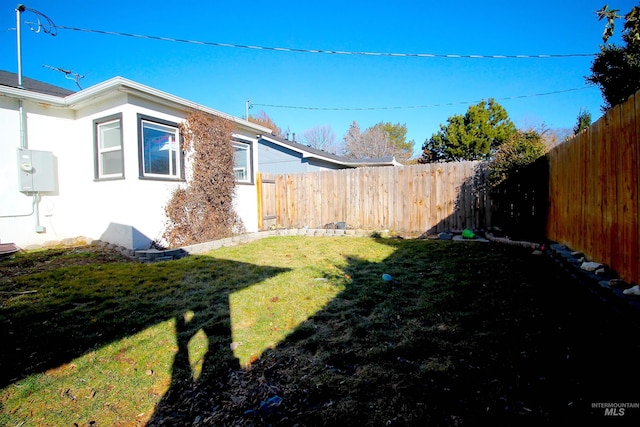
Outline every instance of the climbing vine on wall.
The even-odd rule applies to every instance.
[[[244,227],[233,206],[233,200],[235,189],[235,178],[233,170],[234,160],[234,151],[231,142],[234,125],[231,121],[198,111],[189,114],[185,122],[180,125],[181,134],[183,139],[183,148],[188,165],[186,185],[176,188],[165,208],[167,220],[163,237],[171,247],[187,245],[228,237],[235,233],[244,231]]]

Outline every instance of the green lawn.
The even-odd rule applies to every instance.
[[[175,376],[199,378],[207,353],[222,353],[221,358],[236,358],[237,365],[245,367],[266,349],[275,346],[297,327],[342,292],[348,282],[342,270],[348,264],[341,250],[379,262],[392,252],[392,248],[365,239],[270,239],[253,244],[221,249],[204,256],[193,256],[172,262],[140,264],[124,260],[94,261],[95,253],[90,247],[19,254],[12,260],[3,261],[2,302],[3,341],[9,344],[2,353],[2,387],[3,421],[17,424],[22,421],[36,425],[65,425],[69,422],[87,423],[91,417],[105,425],[147,420],[172,381],[173,358],[183,341],[188,348],[189,371]],[[7,277],[12,263],[14,271],[34,269],[33,273]],[[217,348],[230,349],[233,342],[233,355]]]
[[[0,261],[0,340],[0,426],[248,425],[416,425],[473,425],[473,420],[538,425],[557,419],[601,417],[589,404],[632,399],[619,385],[639,378],[635,372],[616,378],[592,366],[607,350],[637,361],[639,346],[625,337],[638,332],[636,325],[625,323],[573,282],[548,257],[531,255],[530,250],[488,243],[336,237],[275,237],[169,262],[139,264],[92,247],[22,253]],[[382,281],[383,273],[392,275],[395,283]]]

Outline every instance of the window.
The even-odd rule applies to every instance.
[[[177,124],[138,115],[139,120],[140,142],[139,150],[140,156],[140,176],[161,179],[179,179],[183,176],[182,169],[182,157],[180,147],[180,138]]]
[[[237,142],[233,142],[234,154],[234,168],[235,178],[237,182],[252,183],[251,167],[250,145],[248,144]]]
[[[100,179],[123,178],[124,174],[123,148],[122,141],[122,116],[119,114],[94,121],[95,161],[95,178]]]

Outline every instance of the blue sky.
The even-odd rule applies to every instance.
[[[313,126],[330,125],[340,140],[354,120],[358,122],[362,130],[379,122],[405,123],[418,155],[421,146],[451,115],[464,113],[470,104],[493,97],[504,107],[519,128],[545,124],[552,128],[572,128],[580,109],[587,109],[595,120],[601,116],[602,98],[599,89],[584,83],[593,57],[508,59],[398,57],[301,53],[189,44],[58,29],[56,36],[30,30],[38,16],[28,11],[22,14],[23,75],[70,89],[77,89],[76,83],[42,65],[62,68],[86,76],[79,81],[83,89],[119,75],[241,118],[245,115],[245,103],[300,107],[283,108],[254,105],[249,114],[267,113],[281,129],[297,133],[298,137]],[[119,1],[31,1],[23,4],[48,16],[56,25],[218,43],[331,51],[483,55],[554,55],[598,53],[604,26],[593,13],[605,5],[605,0],[543,1],[386,1],[325,1],[321,2],[279,1]],[[0,1],[0,69],[16,72],[16,2]],[[626,14],[638,1],[618,0],[608,5]],[[506,98],[578,89],[552,95],[510,99]],[[616,42],[624,21],[617,21]]]

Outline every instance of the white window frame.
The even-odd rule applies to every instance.
[[[234,164],[233,168],[236,182],[239,183],[250,184],[253,182],[252,165],[252,147],[250,143],[243,142],[237,141],[233,141],[232,145],[234,149]],[[237,165],[236,160],[236,154],[242,149],[245,153],[246,166],[241,166]]]
[[[124,178],[124,160],[123,137],[123,127],[122,114],[118,114],[94,120],[94,139],[95,157],[94,161],[95,167],[95,179],[99,180],[120,179]],[[102,147],[102,127],[114,123],[119,123],[119,145],[111,147]],[[109,174],[104,173],[104,164],[103,155],[107,153],[113,153],[116,152],[120,152],[120,158],[121,172]]]
[[[138,119],[139,141],[138,145],[139,155],[139,166],[140,178],[163,180],[184,180],[184,160],[182,150],[182,143],[178,124],[164,120],[138,114]],[[167,173],[156,173],[149,171],[151,164],[145,150],[145,129],[154,129],[172,135],[168,141],[164,143],[166,147],[161,148],[160,151],[167,151],[167,158],[168,162],[167,167]]]

